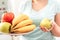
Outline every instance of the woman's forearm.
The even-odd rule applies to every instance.
[[[54,36],[60,37],[60,27],[57,25],[55,25],[53,29],[51,31]]]
[[[53,35],[60,37],[60,13],[57,13],[55,16],[55,22],[53,22],[54,25],[52,26],[54,26],[51,32],[52,32]]]

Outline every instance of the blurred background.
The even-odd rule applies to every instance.
[[[20,14],[20,6],[26,2],[28,0],[0,0],[0,18],[1,20],[1,16],[3,13],[8,11],[9,13],[9,11],[13,12],[18,15],[19,12]],[[11,36],[7,35],[0,35],[0,40],[11,40]],[[56,37],[55,36],[56,40],[60,40],[60,37]],[[58,4],[60,1],[60,0],[57,0]],[[23,39],[22,38],[22,40],[23,40]]]

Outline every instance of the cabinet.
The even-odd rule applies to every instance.
[[[7,12],[7,8],[8,10],[7,5],[8,0],[0,0],[0,19],[1,21],[1,17],[4,12]]]

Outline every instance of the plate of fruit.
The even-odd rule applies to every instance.
[[[36,27],[35,23],[34,25],[33,22],[27,15],[23,14],[21,14],[15,17],[14,13],[10,12],[8,12],[3,14],[2,15],[0,25],[0,34],[4,34],[17,35],[21,35],[29,33],[33,31]]]

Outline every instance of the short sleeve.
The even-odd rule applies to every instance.
[[[27,9],[32,8],[30,7],[31,3],[31,0],[27,0],[26,2],[22,3],[21,4],[19,8],[19,11],[22,12],[23,12]]]
[[[56,12],[59,13],[60,13],[60,1],[56,1]]]
[[[22,1],[20,5],[19,6],[19,10],[18,8],[19,12],[22,12],[25,8],[26,2],[23,3]]]
[[[24,11],[28,8],[26,7],[30,5],[29,4],[30,0],[23,0],[25,1],[22,0],[21,1],[16,3],[16,5],[15,12],[16,10],[15,14],[16,16],[22,13],[24,13]]]

